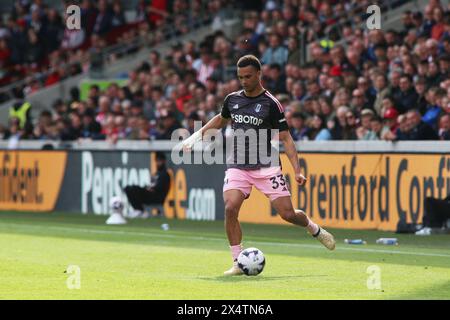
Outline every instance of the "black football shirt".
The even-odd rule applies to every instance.
[[[230,94],[225,98],[221,113],[222,118],[231,119],[231,125],[234,134],[238,132],[245,132],[245,143],[239,143],[239,138],[235,135],[232,136],[235,142],[228,155],[227,152],[227,167],[248,170],[252,170],[275,165],[272,163],[266,163],[268,158],[272,157],[274,151],[279,162],[278,151],[273,148],[270,141],[276,132],[280,132],[288,129],[282,105],[275,97],[266,90],[259,95],[254,97],[245,96],[244,89]],[[249,138],[254,136],[249,131],[256,133],[256,141]],[[264,160],[259,156],[264,154]]]

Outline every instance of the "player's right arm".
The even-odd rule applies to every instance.
[[[201,141],[203,137],[209,130],[214,129],[221,129],[226,126],[230,119],[227,115],[222,108],[222,112],[216,115],[197,131],[193,133],[190,137],[183,141],[183,149],[186,151],[190,151],[195,143]]]
[[[221,113],[215,116],[199,130],[194,133],[188,138],[182,142],[183,149],[186,151],[190,151],[195,143],[201,141],[203,136],[207,132],[212,129],[220,129],[226,126],[231,118],[231,114],[228,105],[230,94],[224,100],[222,108]]]
[[[192,134],[190,137],[183,141],[183,149],[186,151],[190,151],[195,143],[201,141],[204,134],[213,129],[220,129],[226,126],[230,119],[225,117],[224,117],[222,113],[215,116],[199,130]]]

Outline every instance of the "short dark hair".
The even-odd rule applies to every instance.
[[[261,64],[258,58],[253,55],[245,55],[238,60],[237,65],[238,68],[243,68],[248,66],[252,66],[258,70],[259,72],[261,69]]]
[[[277,63],[272,63],[269,68],[272,69],[278,69],[276,70],[281,71],[281,66]]]
[[[306,118],[305,114],[304,114],[301,112],[297,112],[299,111],[295,112],[292,114],[292,118],[301,118],[303,120],[307,119]]]
[[[400,78],[400,79],[405,78],[411,83],[412,81],[411,75],[410,77],[408,74],[403,74]]]
[[[371,122],[377,122],[382,123],[382,118],[380,116],[376,115],[372,117]]]

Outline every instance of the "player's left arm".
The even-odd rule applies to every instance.
[[[295,144],[289,131],[288,130],[284,130],[280,132],[279,133],[279,140],[283,143],[285,151],[286,154],[294,170],[295,174],[295,178],[298,184],[302,185],[305,184],[305,183],[307,179],[301,172],[298,160],[298,156]]]
[[[298,160],[297,150],[296,149],[295,144],[289,131],[289,128],[284,114],[284,110],[280,103],[274,98],[272,98],[273,102],[272,101],[270,112],[270,116],[272,123],[272,128],[279,130],[279,140],[283,143],[285,150],[286,155],[287,155],[294,170],[295,174],[295,179],[299,185],[304,185],[307,179],[301,172]]]

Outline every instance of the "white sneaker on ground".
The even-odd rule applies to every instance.
[[[142,213],[139,217],[139,218],[146,219],[150,218],[151,214],[150,216],[150,213],[145,211],[145,212]]]
[[[238,267],[237,262],[238,261],[235,261],[230,269],[224,272],[224,276],[229,276],[242,275],[244,274],[242,270]]]
[[[431,234],[432,229],[428,227],[425,227],[415,233],[415,235],[426,236],[432,235]]]
[[[135,210],[131,211],[128,215],[128,217],[134,219],[132,218],[137,218],[142,216],[143,212],[144,211],[138,210]]]
[[[319,227],[319,229],[318,234],[317,234],[313,236],[318,239],[326,248],[330,250],[334,250],[335,248],[336,242],[332,234],[328,232],[324,229],[321,227]]]

